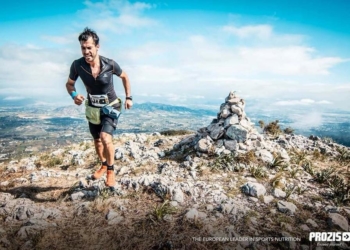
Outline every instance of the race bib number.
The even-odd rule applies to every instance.
[[[93,95],[89,94],[89,97],[92,105],[96,107],[102,107],[110,103],[109,102],[107,95]]]

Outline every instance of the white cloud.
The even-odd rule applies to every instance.
[[[332,104],[332,102],[325,100],[320,101],[316,101],[312,99],[303,99],[299,100],[295,100],[279,101],[273,104],[283,106],[287,106],[304,105],[321,104]]]
[[[322,125],[324,121],[322,114],[315,112],[311,112],[311,113],[300,115],[302,114],[293,114],[290,118],[294,121],[291,123],[291,127],[297,129],[307,129],[316,128]]]
[[[2,84],[0,89],[0,93],[4,95],[12,95],[17,96],[19,95],[24,97],[45,95],[50,96],[54,96],[59,93],[64,93],[65,89],[65,83],[68,77],[69,71],[69,64],[67,60],[72,56],[64,50],[52,49],[33,47],[27,45],[9,44],[0,47],[0,63],[3,67],[0,67],[0,81]]]
[[[84,1],[86,8],[80,11],[79,10],[79,15],[89,26],[93,26],[95,30],[104,31],[108,31],[120,34],[131,31],[129,29],[138,28],[151,27],[157,25],[157,21],[151,18],[144,16],[142,12],[155,6],[149,4],[140,2],[132,3],[127,1],[119,0],[108,0],[103,2],[98,2]]]
[[[315,101],[310,99],[304,99],[300,100],[296,100],[282,101],[276,102],[275,105],[285,106],[292,105],[309,105],[313,103],[315,103]]]
[[[270,25],[264,24],[260,24],[258,25],[247,25],[239,27],[232,25],[226,25],[221,28],[222,34],[228,34],[233,36],[244,41],[245,43],[254,44],[261,46],[268,46],[295,45],[302,44],[307,36],[300,34],[296,34],[282,33],[284,34],[274,32],[274,27]]]
[[[319,82],[313,84],[308,82],[307,76],[318,77],[330,73],[331,68],[342,62],[343,58],[331,58],[318,56],[314,48],[299,46],[292,46],[268,48],[242,47],[229,46],[214,39],[210,40],[203,36],[197,35],[189,37],[184,41],[150,43],[123,51],[120,57],[126,59],[126,69],[131,77],[133,88],[137,91],[158,93],[162,94],[177,89],[182,92],[191,93],[196,93],[207,98],[213,98],[226,95],[231,90],[237,90],[244,94],[254,97],[265,98],[275,98],[280,95],[284,98],[300,98],[301,94],[308,95],[313,98],[325,99],[335,104],[334,97],[338,95],[337,99],[346,100],[346,92],[339,89],[339,83],[330,84]],[[192,102],[193,99],[186,99]]]
[[[25,97],[21,96],[10,96],[6,97],[2,100],[7,101],[13,101],[25,99]]]
[[[76,44],[77,40],[78,34],[67,34],[69,35],[61,36],[53,36],[43,35],[41,38],[44,40],[57,44],[65,45],[70,44],[75,42]]]
[[[321,100],[323,101],[319,101],[318,104],[332,104],[332,102],[325,100]]]
[[[241,27],[231,26],[233,25],[227,25],[222,28],[223,30],[224,31],[239,37],[241,38],[245,38],[256,37],[260,39],[267,39],[271,37],[273,30],[273,28],[269,25],[258,25],[252,26],[254,25],[249,25]]]
[[[239,48],[238,54],[244,67],[243,69],[251,73],[262,72],[266,72],[278,75],[325,75],[329,74],[329,69],[334,66],[345,61],[341,58],[337,57],[323,57],[317,58],[313,55],[314,49],[308,47],[296,46],[288,46],[286,47],[264,48]]]

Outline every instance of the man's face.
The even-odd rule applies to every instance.
[[[94,42],[92,37],[89,37],[87,41],[81,41],[81,47],[82,55],[83,55],[87,63],[94,61],[95,57],[96,58],[99,46],[99,45],[96,46]]]

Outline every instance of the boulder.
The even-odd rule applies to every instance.
[[[243,193],[250,195],[254,197],[259,197],[261,195],[265,195],[266,191],[266,189],[263,185],[258,183],[249,182],[245,184],[241,187]]]
[[[231,151],[232,152],[237,150],[237,141],[235,140],[225,140],[224,143],[224,145],[226,149]]]
[[[204,138],[199,140],[195,147],[197,151],[201,152],[202,153],[208,153],[208,152],[212,146],[211,140],[208,140],[208,138]]]
[[[349,231],[349,225],[346,218],[341,215],[337,213],[329,213],[327,222],[330,227],[337,227],[345,231]]]
[[[255,155],[265,162],[268,163],[272,163],[272,162],[274,158],[273,156],[268,150],[262,149],[263,150],[259,150],[255,152]]]
[[[246,129],[239,125],[232,125],[226,130],[226,134],[229,138],[237,141],[238,142],[242,142],[246,141],[248,133],[248,131]]]
[[[289,202],[283,201],[278,201],[277,206],[279,211],[283,213],[287,213],[293,215],[295,212],[297,208],[294,204]]]
[[[216,125],[212,126],[211,130],[209,130],[210,132],[210,137],[214,140],[216,140],[220,138],[224,133],[224,128],[218,124],[214,124]]]
[[[242,116],[243,114],[243,110],[239,107],[236,105],[232,105],[231,108],[232,113],[237,114],[235,115]]]
[[[237,115],[235,114],[233,114],[233,115],[226,118],[224,122],[224,127],[226,128],[230,126],[231,125],[238,125],[239,123],[239,119]]]

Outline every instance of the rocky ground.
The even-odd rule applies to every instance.
[[[158,133],[148,134],[122,134],[114,138],[117,184],[112,191],[104,186],[104,178],[93,182],[89,177],[100,166],[92,142],[88,141],[47,152],[42,152],[21,160],[4,162],[0,166],[0,249],[301,249],[350,249],[349,241],[335,242],[309,241],[309,232],[348,232],[350,215],[349,196],[349,167],[350,161],[349,148],[315,136],[306,137],[289,133],[261,134],[252,125],[244,112],[244,101],[231,92],[221,107],[217,119],[194,134],[180,134],[173,131],[167,135]]]
[[[279,163],[274,160],[268,164],[248,152],[240,155],[226,154],[206,154],[195,151],[178,149],[178,145],[195,135],[167,136],[156,134],[125,134],[113,139],[116,146],[117,183],[114,193],[105,188],[103,179],[94,182],[87,178],[99,165],[91,142],[85,142],[70,148],[62,148],[20,160],[2,164],[0,203],[1,226],[0,231],[0,245],[5,249],[179,249],[272,249],[288,248],[309,249],[310,245],[316,248],[317,244],[308,242],[309,231],[349,231],[350,209],[347,198],[327,182],[333,176],[341,176],[348,182],[349,174],[346,163],[336,151],[336,144],[319,141],[321,147],[335,148],[326,155],[305,149],[308,143],[314,145],[314,140],[294,135],[281,135],[273,141],[284,140],[297,145],[303,142],[304,149],[296,148],[289,150],[290,159],[288,163]],[[343,242],[339,249],[346,249],[350,246]],[[272,237],[259,242],[257,237]],[[332,165],[334,173],[329,170]]]

